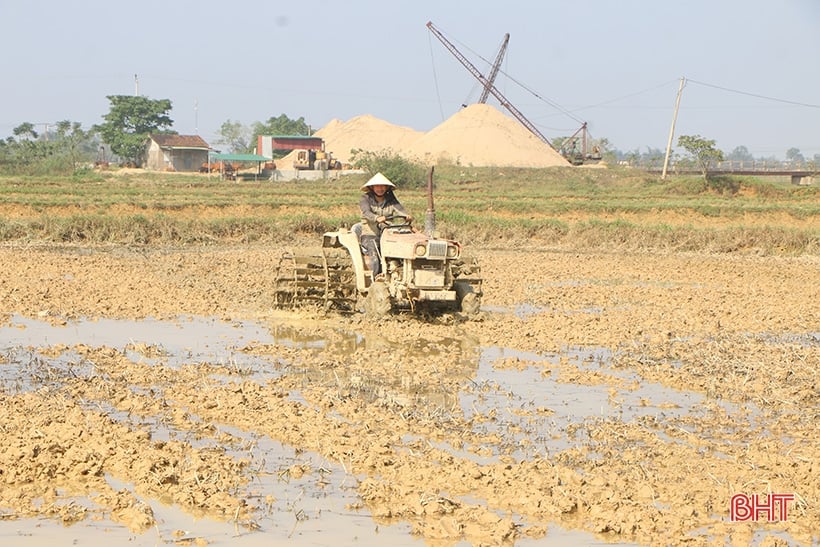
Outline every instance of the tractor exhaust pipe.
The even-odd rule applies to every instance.
[[[434,168],[432,165],[428,174],[427,192],[428,204],[425,219],[425,232],[428,237],[435,237],[434,235],[436,224],[433,196],[433,176]]]

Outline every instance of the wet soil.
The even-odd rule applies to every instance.
[[[820,434],[817,427],[820,392],[820,258],[727,255],[471,250],[481,263],[484,282],[483,310],[478,318],[394,316],[375,322],[362,315],[323,314],[318,310],[275,310],[270,307],[275,268],[284,248],[241,247],[174,250],[2,247],[0,289],[0,534],[11,535],[26,522],[60,522],[74,529],[86,522],[103,522],[93,542],[126,530],[130,540],[197,545],[235,543],[238,537],[296,539],[306,532],[353,544],[400,543],[506,545],[545,542],[560,530],[589,534],[584,540],[647,545],[812,545],[820,541]],[[784,518],[734,521],[729,517],[732,495],[794,494]],[[191,517],[185,529],[170,527],[169,509]],[[230,538],[209,532],[214,521],[233,531]]]

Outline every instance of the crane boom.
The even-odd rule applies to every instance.
[[[447,40],[439,30],[435,28],[432,22],[428,22],[427,27],[471,74],[498,100],[500,104],[504,107],[523,125],[537,137],[557,152],[553,145],[517,108],[513,106],[495,86],[484,77],[478,69],[456,49],[454,45]]]
[[[510,34],[506,33],[503,41],[495,60],[490,73],[487,79],[489,86],[485,86],[479,101],[480,104],[485,104],[489,95],[491,86],[493,86],[507,47],[510,38]]]

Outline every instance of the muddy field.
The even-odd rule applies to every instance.
[[[0,279],[0,542],[17,545],[92,544],[121,541],[134,545],[323,545],[551,545],[613,543],[648,545],[817,545],[820,540],[820,435],[818,431],[820,338],[820,257],[594,253],[472,249],[482,264],[485,283],[482,316],[471,322],[455,315],[427,321],[400,316],[374,322],[362,316],[272,310],[270,295],[276,262],[284,249],[259,247],[170,251],[19,247],[0,247],[4,274]],[[793,494],[770,524],[765,510],[756,521],[731,521],[730,502],[735,495]]]

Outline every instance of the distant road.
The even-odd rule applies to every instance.
[[[721,162],[709,166],[708,174],[744,175],[755,176],[772,176],[791,177],[793,183],[798,184],[803,183],[803,179],[816,177],[818,173],[817,167],[804,166],[792,167],[782,163],[762,162],[753,162]],[[667,172],[673,174],[701,174],[700,169],[690,167],[678,168],[673,166],[668,168]],[[646,170],[652,173],[663,173],[662,168],[653,167]]]

